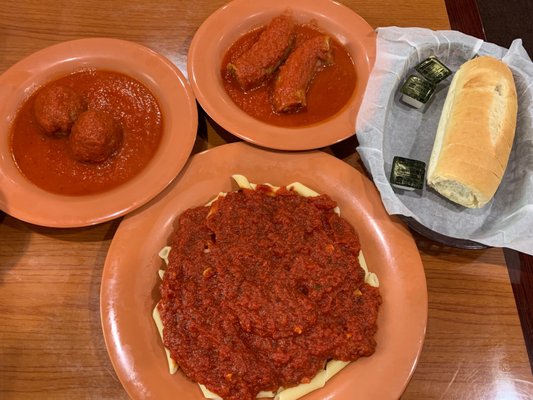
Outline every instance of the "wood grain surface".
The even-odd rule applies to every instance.
[[[0,399],[127,399],[126,394],[117,378],[107,354],[100,325],[99,302],[100,279],[107,251],[120,220],[86,228],[72,229],[42,228],[0,214]],[[418,366],[401,399],[528,399],[533,391],[533,381],[502,249],[460,250],[443,246],[415,234],[426,273],[429,298],[429,312],[426,338]],[[64,2],[20,0],[7,2],[0,10],[0,73],[32,52],[61,41],[85,37],[113,37],[139,42],[163,54],[185,72],[188,47],[193,36],[202,21],[225,2],[221,1],[166,1],[150,2],[138,0],[103,2],[93,0]],[[374,26],[420,26],[436,29],[450,28],[444,0],[385,0],[341,0]],[[200,112],[199,133],[194,152],[235,140]],[[354,138],[324,150],[359,168],[361,164],[354,150]]]
[[[476,0],[446,0],[446,6],[450,21],[451,28],[481,39],[485,39],[484,28],[480,16]]]

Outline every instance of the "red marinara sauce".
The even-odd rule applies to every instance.
[[[253,45],[264,28],[260,28],[247,33],[240,38],[229,48],[224,57],[221,68],[221,74],[225,90],[236,105],[252,117],[273,125],[289,127],[296,127],[310,125],[324,120],[338,113],[348,102],[354,93],[356,85],[356,74],[353,60],[344,47],[330,34],[333,56],[333,64],[323,67],[314,77],[307,92],[307,105],[305,109],[291,113],[276,113],[273,109],[271,98],[276,72],[260,87],[247,91],[243,91],[230,72],[228,72],[226,66]],[[295,40],[293,49],[306,40],[325,33],[312,24],[300,24],[295,26]]]
[[[358,261],[360,246],[358,236],[350,224],[334,212],[336,203],[326,195],[306,198],[282,188],[273,196],[270,187],[259,185],[257,190],[242,190],[218,199],[211,207],[200,207],[187,210],[179,218],[170,242],[169,264],[160,287],[161,297],[158,307],[164,326],[164,343],[182,370],[191,379],[202,384],[226,400],[252,400],[260,390],[275,390],[309,381],[324,367],[326,360],[335,359],[348,361],[371,355],[375,349],[376,320],[381,299],[378,288],[372,287],[364,282],[364,272]]]
[[[158,103],[152,93],[140,82],[126,75],[117,72],[98,70],[88,70],[73,73],[51,82],[39,89],[23,104],[14,121],[11,134],[11,144],[12,154],[18,168],[28,179],[41,188],[51,192],[66,195],[86,195],[107,191],[124,183],[139,173],[153,157],[158,148],[163,132],[163,119]],[[68,144],[68,136],[50,136],[43,133],[36,120],[34,112],[34,104],[37,93],[50,85],[62,85],[72,88],[83,97],[89,109],[100,110],[112,115],[122,126],[123,134],[122,145],[116,154],[101,163],[87,163],[76,160],[71,153]]]

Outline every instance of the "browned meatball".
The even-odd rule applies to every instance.
[[[104,112],[93,110],[88,110],[80,115],[74,124],[72,128],[69,140],[70,147],[75,158],[80,161],[95,163],[103,162],[111,156],[121,145],[123,133],[121,125],[110,115]]]
[[[61,85],[53,85],[44,88],[36,95],[34,106],[34,112],[36,120],[43,130],[48,135],[68,135],[74,123],[80,114],[86,110],[86,103],[82,96],[69,87]]]

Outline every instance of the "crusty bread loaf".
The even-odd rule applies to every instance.
[[[473,59],[462,65],[453,78],[443,108],[428,168],[427,184],[449,199],[468,208],[481,208],[494,196],[506,169],[514,138],[517,114],[517,97],[512,72],[502,61],[488,56],[481,56]]]

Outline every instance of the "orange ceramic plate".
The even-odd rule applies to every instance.
[[[139,44],[115,39],[94,38],[66,42],[40,50],[17,63],[0,76],[0,130],[2,134],[0,145],[0,209],[17,218],[35,224],[53,227],[77,227],[91,225],[118,217],[138,207],[152,199],[174,179],[187,160],[194,144],[198,121],[194,95],[182,73],[166,58]],[[87,196],[63,196],[47,192],[37,187],[23,176],[14,163],[10,149],[10,133],[11,125],[20,106],[37,88],[50,81],[79,70],[88,68],[102,69],[124,73],[143,83],[155,96],[160,106],[163,117],[164,132],[159,149],[150,162],[136,177],[115,189],[99,194]]]
[[[178,178],[151,203],[125,217],[118,229],[111,244],[103,272],[100,297],[102,325],[108,352],[118,376],[129,395],[134,399],[166,399],[203,400],[199,387],[180,374],[170,375],[163,347],[151,315],[153,309],[159,298],[158,286],[160,281],[157,272],[161,265],[157,252],[166,244],[177,216],[186,209],[204,204],[219,192],[232,190],[231,174],[244,174],[253,182],[268,182],[275,185],[283,185],[298,181],[319,192],[328,194],[338,202],[343,216],[353,224],[360,236],[361,243],[369,268],[378,274],[383,302],[378,321],[377,348],[375,354],[352,363],[327,383],[325,387],[306,396],[305,400],[332,399],[340,400],[365,399],[397,399],[403,391],[415,367],[424,339],[427,315],[427,292],[424,272],[417,248],[409,232],[399,220],[388,215],[383,207],[378,193],[371,181],[349,165],[325,153],[317,151],[311,152],[288,153],[263,150],[241,142],[215,148],[193,156]]]
[[[201,105],[214,121],[227,131],[247,141],[270,148],[285,150],[304,150],[318,148],[333,144],[351,136],[356,132],[356,118],[375,57],[375,33],[368,23],[352,10],[338,3],[328,0],[294,0],[289,2],[285,0],[235,0],[215,12],[200,26],[193,39],[189,50],[188,61],[188,75],[194,92]],[[294,17],[302,23],[315,19],[322,29],[335,36],[337,40],[345,46],[355,63],[357,81],[355,90],[347,105],[335,115],[319,123],[304,127],[288,128],[270,125],[251,117],[235,105],[224,90],[220,71],[223,57],[230,46],[243,34],[270,21],[273,17],[282,13],[288,9],[292,10]]]

